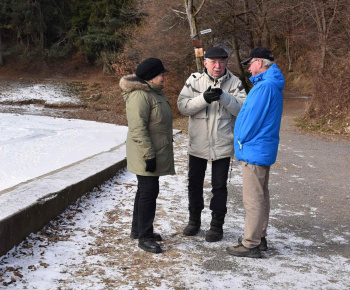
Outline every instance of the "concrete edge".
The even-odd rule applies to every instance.
[[[45,175],[42,179],[48,179],[49,183],[57,180],[58,185],[53,188],[50,186],[51,191],[46,188],[49,186],[41,186],[40,180],[33,180],[33,181],[14,188],[6,193],[13,201],[20,202],[29,190],[45,191],[43,194],[35,195],[33,201],[29,200],[29,204],[4,217],[0,218],[0,256],[4,255],[15,246],[19,245],[29,234],[37,232],[41,229],[53,219],[60,214],[70,205],[87,193],[111,178],[115,176],[118,171],[126,167],[127,163],[125,155],[125,145],[117,147],[113,150],[99,154],[65,170]],[[66,175],[70,176],[73,172],[77,172],[79,176],[74,181],[67,185],[62,185],[62,179],[67,179]],[[173,130],[174,136],[181,134],[182,130]],[[98,170],[91,164],[100,162]],[[94,167],[91,171],[86,173],[88,167]],[[0,208],[5,202],[1,202],[2,195],[0,198]],[[124,158],[120,158],[120,152],[122,152]],[[85,176],[82,179],[82,171]]]
[[[65,187],[57,191],[49,192],[44,196],[27,206],[0,220],[0,256],[4,255],[15,246],[19,245],[29,234],[40,230],[54,218],[63,212],[67,207],[92,189],[109,179],[115,176],[118,171],[126,167],[126,157],[110,166]],[[12,194],[16,194],[14,191]]]

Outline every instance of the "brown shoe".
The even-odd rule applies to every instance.
[[[241,257],[260,258],[262,257],[261,252],[259,248],[259,246],[252,248],[247,248],[242,245],[237,245],[239,246],[227,247],[226,250],[230,255]]]
[[[259,246],[260,251],[267,251],[268,247],[267,246],[267,241],[265,237],[262,237],[261,240],[261,242]],[[241,237],[239,238],[238,239],[238,245],[241,245],[239,246],[243,245],[242,242],[243,238]]]

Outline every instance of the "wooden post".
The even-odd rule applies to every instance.
[[[199,72],[204,70],[203,59],[204,61],[203,44],[202,40],[198,39],[194,39],[193,41],[192,39],[192,44],[194,48],[195,52],[196,61],[197,69]]]

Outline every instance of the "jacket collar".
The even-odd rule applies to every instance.
[[[224,75],[219,78],[216,78],[216,79],[210,75],[206,68],[205,67],[203,75],[206,75],[209,79],[215,83],[222,83],[231,78],[231,74],[227,68],[226,67]]]
[[[150,89],[148,83],[139,78],[134,74],[131,75],[123,76],[120,81],[119,84],[120,88],[125,92],[129,93],[133,91],[138,90],[149,91]]]
[[[255,85],[261,81],[267,80],[272,82],[273,83],[281,90],[283,90],[285,83],[285,81],[282,73],[275,63],[274,63],[264,72],[261,73],[255,76],[250,77],[249,80]]]
[[[158,93],[162,93],[160,92],[162,91],[164,87],[162,84],[161,86],[151,83],[147,81],[146,82],[150,88],[154,91]]]

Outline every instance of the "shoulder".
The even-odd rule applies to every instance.
[[[119,85],[121,89],[125,92],[129,93],[135,91],[143,91],[147,92],[151,90],[150,89],[147,83],[141,79],[139,78],[134,74],[130,75],[123,76],[120,80]]]
[[[224,78],[225,81],[229,81],[233,83],[241,82],[239,78],[232,73],[231,71],[227,70],[227,71]]]
[[[192,73],[188,78],[186,82],[187,83],[194,83],[206,77],[206,74],[203,72],[194,72],[196,73]]]

